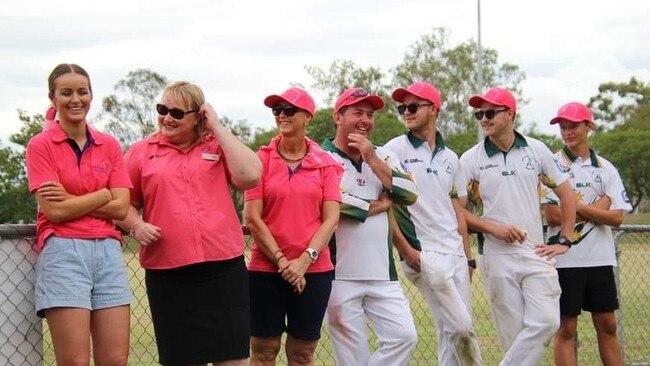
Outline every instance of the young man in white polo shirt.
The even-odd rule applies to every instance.
[[[330,336],[338,365],[363,366],[407,365],[417,342],[417,335],[409,305],[398,280],[392,254],[392,233],[387,213],[393,202],[408,205],[412,204],[418,199],[414,179],[400,168],[399,162],[388,149],[373,146],[368,138],[374,126],[374,112],[384,107],[383,99],[360,88],[352,88],[344,91],[337,100],[334,108],[335,138],[325,140],[321,147],[330,153],[344,168],[341,184],[342,198],[340,220],[331,245],[331,251],[335,265],[335,274],[327,312],[329,323]],[[370,321],[377,336],[377,347],[374,353],[370,353],[366,318]]]
[[[467,211],[465,215],[469,228],[486,234],[479,265],[490,299],[503,357],[500,366],[537,366],[542,358],[547,344],[559,327],[559,306],[560,288],[556,271],[552,264],[553,257],[566,252],[571,244],[575,215],[575,198],[566,174],[559,169],[550,150],[540,141],[515,132],[516,102],[514,97],[507,89],[491,88],[484,95],[471,97],[468,104],[477,109],[475,116],[480,122],[486,138],[464,153],[460,160],[461,168],[472,188],[469,193],[482,208],[481,218]],[[544,246],[539,196],[539,181],[552,188],[560,199],[562,223],[560,244]]]
[[[619,305],[613,268],[617,265],[614,241],[611,228],[621,226],[623,214],[632,210],[619,174],[613,165],[590,149],[588,134],[594,127],[592,113],[583,103],[573,102],[562,106],[549,124],[559,124],[565,147],[554,155],[562,169],[571,175],[570,183],[578,198],[575,232],[580,235],[570,250],[564,255],[558,257],[556,262],[562,293],[560,300],[561,324],[554,343],[554,357],[557,366],[576,366],[574,346],[578,318],[582,309],[591,312],[597,336],[601,362],[606,366],[623,365],[623,358],[617,335],[617,324],[615,312]],[[551,190],[545,190],[544,211],[549,226],[548,243],[556,243],[560,233],[561,218],[556,196]]]
[[[470,289],[470,273],[476,262],[472,259],[466,225],[458,198],[458,189],[466,196],[465,188],[456,153],[445,146],[442,135],[437,131],[436,123],[441,104],[441,93],[431,84],[422,81],[411,84],[408,88],[397,88],[391,96],[399,104],[398,109],[409,132],[390,141],[384,146],[394,152],[404,166],[413,174],[420,188],[417,202],[409,207],[397,204],[393,206],[399,227],[394,229],[395,241],[407,241],[397,246],[403,259],[401,263],[403,272],[412,283],[420,290],[428,304],[436,323],[438,338],[438,364],[447,366],[482,365],[478,338],[472,325]]]

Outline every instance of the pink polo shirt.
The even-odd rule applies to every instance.
[[[245,192],[245,201],[263,199],[263,209],[262,218],[285,255],[289,259],[297,258],[304,252],[313,236],[322,223],[321,216],[321,209],[324,201],[341,201],[340,182],[343,169],[330,155],[325,152],[313,141],[306,139],[308,150],[299,167],[291,173],[287,165],[277,152],[277,145],[282,137],[276,136],[268,146],[260,147],[258,154],[263,164],[263,176],[258,186]],[[268,272],[277,272],[277,266],[263,253],[255,241],[252,249],[249,270]],[[330,258],[329,247],[325,246],[316,262],[309,267],[308,272],[324,272],[334,268]]]
[[[57,123],[50,128],[34,136],[29,142],[26,149],[26,166],[29,189],[31,193],[35,192],[41,184],[50,181],[59,182],[64,186],[67,192],[73,195],[82,195],[96,191],[103,188],[131,188],[131,183],[125,170],[120,146],[117,140],[111,136],[97,131],[88,126],[87,130],[90,137],[88,146],[81,154],[80,161],[71,146],[65,133]],[[111,220],[86,216],[60,223],[51,222],[39,208],[37,215],[37,235],[36,250],[40,251],[44,245],[45,239],[51,235],[66,238],[114,238],[121,241],[121,235]]]
[[[243,255],[245,244],[240,223],[230,193],[228,183],[230,178],[225,156],[217,140],[212,136],[208,136],[205,141],[186,152],[181,151],[172,144],[161,134],[156,134],[134,144],[125,156],[127,170],[134,186],[131,192],[131,201],[137,207],[143,207],[143,220],[161,228],[161,239],[147,246],[140,246],[140,260],[142,267],[149,269],[169,269],[201,262],[231,259]]]

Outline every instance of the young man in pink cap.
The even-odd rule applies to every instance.
[[[341,182],[342,199],[340,220],[331,247],[336,269],[327,311],[330,328],[330,335],[338,365],[359,366],[407,365],[417,342],[417,335],[409,305],[398,280],[392,255],[392,237],[388,212],[393,202],[405,205],[412,205],[417,199],[415,183],[411,175],[403,171],[397,158],[387,149],[373,146],[369,138],[374,126],[374,112],[383,108],[384,102],[379,96],[370,94],[361,88],[352,88],[344,91],[336,101],[333,115],[336,126],[336,138],[325,140],[322,146],[345,168]],[[376,352],[370,354],[366,318],[371,322],[377,338]]]
[[[471,97],[468,104],[477,109],[475,116],[480,122],[486,138],[463,154],[460,160],[461,167],[471,188],[469,193],[482,211],[481,218],[466,210],[468,227],[484,234],[484,240],[479,241],[480,265],[485,285],[489,294],[503,358],[499,366],[531,366],[539,364],[544,354],[547,342],[552,338],[559,326],[559,305],[560,289],[557,273],[552,263],[554,257],[567,251],[572,243],[576,202],[567,174],[559,169],[550,150],[541,141],[519,134],[514,128],[516,113],[516,102],[514,97],[507,89],[491,88],[484,95]],[[544,246],[539,199],[539,180],[556,192],[560,201],[562,224],[559,244]]]
[[[420,190],[417,202],[410,206],[393,204],[398,226],[394,230],[396,245],[403,259],[401,263],[403,272],[412,283],[416,285],[428,303],[437,326],[438,340],[438,364],[443,365],[482,365],[479,342],[472,325],[470,290],[470,272],[476,264],[472,258],[466,224],[458,198],[459,189],[465,196],[465,185],[461,178],[458,156],[450,149],[446,147],[442,135],[437,131],[436,124],[441,104],[441,93],[432,85],[423,81],[413,83],[407,88],[397,88],[391,96],[399,104],[398,111],[403,117],[409,132],[388,142],[385,146],[395,153],[401,162],[414,176],[419,185],[428,188]]]
[[[590,149],[588,136],[594,125],[591,111],[584,104],[573,102],[562,106],[549,124],[559,124],[562,138],[565,143],[564,148],[556,153],[555,157],[560,167],[571,175],[570,183],[578,198],[575,232],[580,235],[569,252],[557,258],[556,265],[562,290],[560,301],[561,322],[559,330],[555,337],[554,348],[555,364],[561,366],[576,366],[574,346],[578,317],[583,309],[590,312],[596,330],[601,361],[606,366],[623,365],[623,358],[617,335],[617,324],[615,312],[619,305],[613,268],[617,265],[614,241],[611,228],[621,226],[623,214],[632,210],[619,174],[613,165]],[[557,242],[560,232],[561,218],[556,196],[547,189],[543,201],[544,212],[549,226],[549,243]]]

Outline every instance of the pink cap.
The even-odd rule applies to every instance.
[[[344,91],[338,98],[335,103],[334,112],[338,112],[341,108],[359,103],[365,101],[369,101],[375,110],[379,110],[384,107],[384,103],[383,99],[379,96],[368,93],[365,89],[361,88],[349,88]]]
[[[557,112],[557,116],[553,118],[550,122],[550,124],[553,124],[561,122],[561,120],[566,120],[577,123],[584,122],[588,122],[593,123],[593,116],[589,108],[585,105],[581,103],[577,102],[572,102],[562,106]]]
[[[433,85],[423,81],[415,82],[405,89],[401,88],[396,89],[392,94],[392,99],[398,102],[402,102],[406,95],[410,94],[422,99],[429,101],[435,105],[435,107],[439,109],[441,106],[441,94]]]
[[[516,111],[516,101],[514,97],[511,92],[505,89],[501,88],[493,87],[485,92],[485,94],[481,96],[474,96],[469,99],[469,105],[475,108],[480,108],[482,103],[487,102],[499,106],[504,106],[515,111]]]
[[[297,87],[291,87],[285,91],[280,95],[273,95],[267,96],[264,100],[264,104],[268,107],[272,108],[276,106],[281,102],[285,102],[290,104],[309,113],[314,116],[316,107],[313,99],[304,89]]]

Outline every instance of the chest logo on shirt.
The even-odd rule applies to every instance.
[[[107,161],[106,161],[94,166],[93,164],[92,169],[93,171],[98,173],[109,174],[111,170],[111,163]]]
[[[570,171],[570,163],[566,165],[561,162],[560,160],[555,157],[553,159],[558,169],[562,172],[566,173]]]
[[[576,184],[576,188],[586,188],[591,187],[591,183],[589,182],[577,182]]]
[[[448,159],[445,159],[444,163],[446,166],[445,172],[451,175],[452,173],[452,166]]]
[[[423,162],[423,160],[415,158],[411,159],[406,159],[404,160],[404,164],[421,163]]]
[[[515,176],[517,175],[517,171],[515,170],[512,170],[508,171],[502,171],[501,174],[503,176]]]
[[[366,184],[366,180],[364,178],[360,177],[356,179],[356,184],[359,186],[365,186]]]
[[[592,171],[592,176],[593,180],[597,183],[602,183],[602,174],[601,170],[596,170]]]
[[[427,173],[429,174],[433,174],[437,176],[438,175],[438,171],[429,167],[426,170]]]
[[[537,164],[537,162],[535,158],[529,155],[527,155],[522,158],[522,162],[524,165],[525,169],[530,170],[535,170],[535,168]]]
[[[488,165],[483,165],[479,167],[480,171],[498,167],[500,165],[496,164],[486,164]]]

